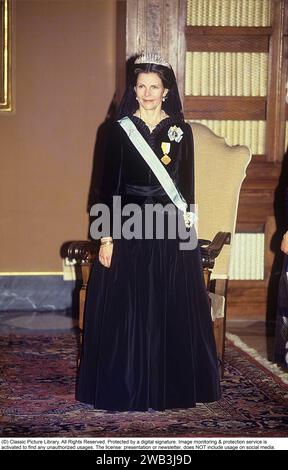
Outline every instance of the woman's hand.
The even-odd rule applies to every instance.
[[[288,252],[288,231],[284,234],[281,245],[281,249],[287,256]]]
[[[99,260],[102,265],[108,268],[110,267],[111,263],[112,256],[113,252],[113,243],[112,239],[109,239],[108,242],[105,243],[106,239],[101,239],[101,243],[99,251]]]

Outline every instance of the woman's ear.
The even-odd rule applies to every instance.
[[[169,89],[165,88],[164,90],[163,97],[166,97],[169,91]]]

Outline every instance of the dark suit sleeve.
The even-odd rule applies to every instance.
[[[188,205],[195,203],[194,184],[194,145],[193,136],[190,124],[185,124],[181,153],[181,156],[179,164],[179,172],[178,185],[180,190]]]

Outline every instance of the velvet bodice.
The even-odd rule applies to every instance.
[[[140,204],[151,202],[171,202],[150,168],[133,144],[118,122],[115,122],[112,127],[108,142],[100,194],[100,202],[110,205],[112,195],[121,195],[123,200]],[[168,154],[171,160],[167,165],[163,165],[189,205],[194,203],[194,168],[193,139],[190,125],[182,121],[169,117],[162,120],[151,133],[143,120],[135,116],[130,116],[131,119],[156,154],[160,160],[164,154],[161,146],[162,142],[170,144],[170,150]],[[178,142],[170,139],[168,135],[169,129],[175,125],[183,131],[182,139]],[[129,186],[139,187],[139,193],[130,194]]]

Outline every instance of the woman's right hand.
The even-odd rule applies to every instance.
[[[288,252],[288,231],[284,234],[281,245],[281,249],[287,256]]]
[[[99,253],[99,260],[102,265],[108,268],[110,267],[111,263],[112,256],[113,252],[113,243],[109,244],[100,246]]]

